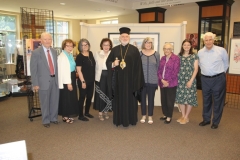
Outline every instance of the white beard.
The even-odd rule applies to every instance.
[[[126,42],[122,42],[120,43],[124,46],[128,44],[130,42],[128,41],[124,41]]]

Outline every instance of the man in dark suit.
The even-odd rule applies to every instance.
[[[48,33],[45,32],[41,34],[41,40],[42,46],[33,51],[32,54],[30,64],[31,77],[33,88],[34,90],[39,92],[39,96],[40,100],[42,116],[42,122],[44,126],[45,127],[49,128],[50,127],[50,123],[58,124],[58,107],[59,99],[58,78],[57,57],[57,51],[52,48],[51,49],[52,41],[52,36]]]

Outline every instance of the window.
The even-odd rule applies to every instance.
[[[51,27],[47,27],[52,25],[48,25],[51,23],[51,21],[47,21],[46,24],[46,31],[50,33],[51,33],[54,38],[54,47],[61,47],[62,43],[62,41],[68,38],[69,34],[69,22],[65,21],[54,21],[54,36],[53,34],[53,30]]]
[[[5,48],[6,52],[6,59],[4,63],[12,62],[10,60],[10,59],[12,52],[13,54],[15,49],[16,33],[16,17],[11,15],[0,15],[0,35],[1,45],[0,47],[7,47]],[[2,56],[1,54],[0,56]]]
[[[100,24],[118,24],[118,19],[114,19],[110,20],[106,20],[100,21]]]

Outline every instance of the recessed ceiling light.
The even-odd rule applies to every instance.
[[[111,11],[106,11],[109,13]]]
[[[60,3],[60,5],[65,5],[65,3]]]

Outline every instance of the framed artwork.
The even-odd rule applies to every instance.
[[[174,54],[174,42],[165,42],[165,44],[168,43],[172,44],[173,48],[173,51],[172,51]]]
[[[233,38],[229,41],[231,41],[230,44],[230,57],[229,70],[229,74],[240,74],[240,38]]]
[[[159,52],[159,46],[160,42],[159,37],[159,33],[130,33],[130,44],[134,45],[135,46],[139,49],[140,52],[142,44],[142,43],[145,38],[148,37],[152,38],[154,46],[154,50],[155,50]],[[120,34],[118,33],[108,33],[108,38],[112,40],[113,46],[113,47],[119,45],[120,43],[119,38]]]
[[[186,39],[190,40],[192,43],[192,45],[193,49],[197,49],[198,47],[198,33],[187,33],[186,35]]]

